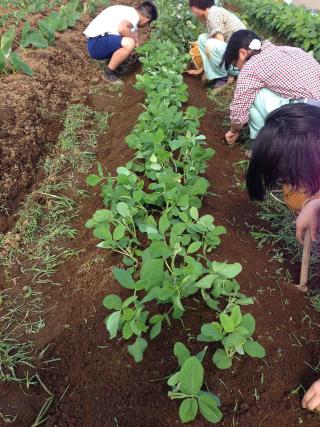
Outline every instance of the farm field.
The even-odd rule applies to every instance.
[[[221,404],[208,392],[206,410],[202,408],[191,425],[202,427],[211,425],[210,419],[222,426],[319,426],[319,415],[303,410],[300,403],[303,392],[318,376],[320,313],[313,308],[308,297],[297,292],[293,286],[299,267],[275,256],[270,245],[266,244],[259,249],[249,230],[268,227],[257,217],[258,207],[250,201],[243,187],[244,156],[240,146],[230,149],[223,141],[228,116],[221,104],[222,94],[212,100],[198,79],[180,76],[188,60],[172,45],[162,41],[166,31],[159,27],[148,46],[141,48],[142,63],[123,76],[123,87],[110,87],[102,79],[99,64],[89,59],[82,31],[92,19],[84,8],[72,27],[56,34],[55,44],[47,47],[22,50],[21,57],[32,69],[33,77],[20,73],[1,75],[0,107],[1,191],[0,354],[0,426],[92,426],[167,427],[182,425],[175,380],[167,381],[181,367],[180,382],[184,371],[187,375],[184,397],[208,391],[219,397]],[[241,341],[243,349],[222,341],[231,336],[241,321],[247,328]],[[211,321],[219,325],[220,339],[208,335]],[[160,289],[159,278],[171,289],[151,293],[152,288]],[[141,147],[138,137],[143,131],[150,136]],[[35,21],[44,18],[50,11],[46,10],[32,16]],[[189,379],[198,377],[199,388],[188,383]],[[187,419],[194,409],[189,407],[181,417]],[[181,191],[179,200],[170,190],[175,187]],[[214,354],[223,354],[223,358],[212,361]],[[154,83],[158,78],[164,85],[160,88]],[[148,185],[167,182],[166,187]],[[171,83],[166,74],[171,66]],[[160,134],[161,125],[169,134]],[[162,171],[167,181],[158,179]],[[133,296],[125,308],[123,302]],[[180,294],[170,293],[174,287]],[[156,104],[158,96],[163,106]]]

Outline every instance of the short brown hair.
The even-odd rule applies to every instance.
[[[143,1],[137,8],[137,9],[140,13],[151,21],[153,21],[157,19],[158,15],[156,6],[150,1]]]

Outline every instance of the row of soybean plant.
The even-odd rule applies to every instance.
[[[46,48],[50,45],[54,45],[56,38],[56,33],[64,31],[69,28],[73,28],[78,20],[82,17],[83,13],[95,11],[97,5],[102,5],[107,2],[104,0],[88,0],[82,4],[79,0],[70,0],[69,2],[60,6],[58,10],[52,12],[44,18],[36,21],[36,25],[29,22],[27,18],[18,18],[19,21],[25,21],[21,31],[17,37],[16,25],[12,25],[2,36],[0,40],[0,74],[7,74],[13,72],[22,72],[30,76],[34,75],[32,70],[28,64],[23,61],[15,48],[15,44],[25,48],[31,47],[36,48]]]
[[[113,275],[120,285],[130,291],[130,296],[124,300],[117,295],[107,295],[103,301],[104,307],[112,312],[104,319],[111,340],[118,336],[129,341],[128,350],[136,362],[140,362],[148,345],[148,339],[153,340],[160,334],[164,324],[170,326],[173,319],[181,319],[187,311],[186,307],[191,297],[203,301],[212,311],[213,322],[202,325],[196,340],[207,343],[214,342],[212,360],[215,366],[225,370],[232,366],[234,356],[247,354],[253,357],[264,357],[265,352],[262,346],[252,338],[255,328],[255,320],[252,315],[242,313],[241,306],[254,303],[252,299],[242,294],[236,276],[241,272],[241,265],[208,260],[208,254],[220,244],[220,235],[226,233],[224,227],[216,226],[212,215],[199,215],[203,197],[207,192],[210,183],[200,175],[205,171],[208,161],[214,154],[214,150],[206,147],[205,137],[199,134],[199,120],[204,114],[204,110],[193,107],[181,108],[188,98],[187,87],[181,76],[190,56],[181,53],[172,40],[158,40],[156,30],[148,43],[139,48],[144,75],[138,75],[136,87],[146,92],[145,110],[139,117],[136,127],[126,139],[126,143],[135,153],[133,159],[124,166],[118,167],[115,176],[104,172],[100,164],[97,175],[89,175],[86,182],[91,186],[100,185],[104,208],[96,211],[86,225],[101,242],[96,246],[122,254],[125,268],[113,268]],[[207,351],[207,346],[194,357],[181,342],[174,344],[174,353],[178,360],[179,368],[168,380],[170,399],[181,399],[179,414],[182,422],[192,421],[199,411],[210,422],[218,422],[222,415],[219,409],[219,399],[213,393],[203,390],[204,372],[202,361]],[[162,305],[161,312],[155,313],[156,308]],[[160,25],[167,25],[163,19]]]

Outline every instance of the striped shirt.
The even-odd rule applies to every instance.
[[[266,88],[285,98],[290,99],[310,98],[320,100],[320,64],[309,54],[299,48],[284,46],[277,46],[268,41],[263,42],[261,52],[253,56],[246,62],[239,75],[233,100],[230,106],[230,116],[231,122],[243,125],[249,121],[249,111],[250,107],[254,101],[256,95],[262,88]]]
[[[209,10],[207,18],[207,26],[208,32],[211,37],[220,32],[224,37],[224,41],[228,42],[233,32],[246,28],[244,24],[238,17],[222,7],[212,6]]]

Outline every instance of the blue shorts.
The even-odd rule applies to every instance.
[[[109,59],[113,54],[116,51],[122,47],[121,42],[123,37],[119,35],[105,34],[107,35],[89,38],[87,42],[87,46],[89,54],[93,59],[100,60]]]

